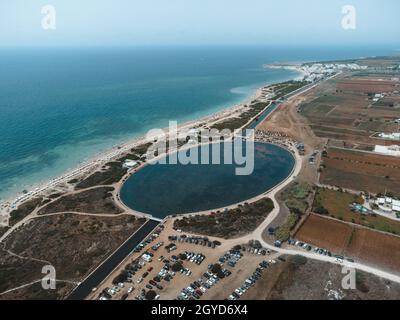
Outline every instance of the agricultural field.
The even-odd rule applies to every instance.
[[[384,98],[373,104],[373,108],[374,107],[381,109],[387,108],[387,109],[391,110],[395,109],[395,110],[400,108],[400,96],[396,95],[398,96],[388,96]]]
[[[295,238],[310,244],[313,244],[323,248],[326,248],[335,253],[341,253],[346,246],[351,235],[353,229],[350,225],[342,223],[341,222],[325,218],[318,215],[311,214],[296,234]]]
[[[327,157],[323,158],[323,169],[320,178],[321,183],[327,185],[337,186],[348,189],[378,193],[386,191],[396,194],[400,194],[400,158],[380,155],[371,153],[367,153],[333,148],[329,148]]]
[[[400,109],[396,107],[399,96],[400,81],[393,81],[389,79],[380,79],[373,76],[357,77],[347,75],[335,80],[330,81],[320,88],[316,89],[312,98],[302,104],[299,109],[301,114],[308,120],[309,124],[316,136],[327,139],[340,141],[357,144],[361,143],[369,145],[382,144],[387,144],[385,141],[371,137],[378,132],[393,132],[396,128],[394,121],[400,117]],[[374,94],[388,92],[388,96],[380,102],[373,102]]]
[[[387,93],[395,91],[400,89],[400,82],[396,81],[385,80],[369,79],[364,79],[354,79],[344,80],[338,83],[337,90],[342,91],[368,94],[369,93]]]
[[[377,215],[363,215],[351,211],[349,205],[355,202],[361,204],[364,202],[362,198],[358,196],[345,192],[319,188],[316,193],[316,194],[313,206],[313,211],[320,214],[321,208],[326,210],[326,215],[336,219],[361,225],[362,226],[397,235],[400,235],[400,222],[396,221]]]
[[[296,234],[295,238],[310,244],[316,246],[329,250],[333,253],[347,256],[352,258],[357,262],[361,262],[368,265],[380,267],[389,271],[395,272],[399,272],[400,268],[400,237],[396,236],[392,236],[375,231],[359,227],[335,220],[316,215],[311,215],[302,226]]]
[[[357,260],[363,262],[379,266],[384,266],[388,269],[397,272],[400,270],[400,237],[396,237],[362,228],[355,228],[349,243],[344,252],[345,256],[357,257]]]

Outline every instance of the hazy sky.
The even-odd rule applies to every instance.
[[[350,44],[400,44],[400,0],[394,0],[260,0],[71,0],[0,0],[0,46],[45,46],[156,45],[231,44]],[[344,30],[341,25],[343,5],[353,5],[357,11],[357,28],[353,30]],[[53,5],[56,10],[56,30],[44,31],[41,25],[42,15],[41,10],[44,5]]]

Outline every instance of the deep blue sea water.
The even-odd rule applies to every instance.
[[[131,208],[140,212],[149,214],[162,219],[169,215],[190,213],[221,208],[251,199],[271,189],[288,177],[292,171],[295,163],[293,155],[285,149],[271,144],[255,143],[253,152],[246,148],[246,144],[242,145],[242,154],[254,154],[254,169],[251,174],[241,175],[236,175],[237,164],[228,164],[223,160],[224,150],[224,144],[220,144],[220,164],[212,164],[212,147],[208,147],[209,164],[192,164],[185,165],[179,164],[159,164],[149,165],[138,171],[125,182],[120,193],[122,201]],[[188,155],[192,150],[197,150],[199,160],[202,156],[202,148],[195,147],[189,150],[181,151],[179,153]]]
[[[389,48],[382,49],[370,48],[293,48],[237,47],[157,48],[102,48],[14,49],[4,48],[0,50],[0,199],[27,188],[34,183],[45,181],[59,175],[83,161],[115,145],[144,133],[151,128],[167,126],[169,120],[187,121],[216,111],[247,99],[262,84],[283,81],[297,76],[292,72],[281,70],[268,70],[261,68],[264,63],[309,61],[399,53]]]

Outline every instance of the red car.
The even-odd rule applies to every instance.
[[[154,286],[158,285],[157,284],[154,280],[150,280],[149,283]]]
[[[203,294],[203,292],[202,291],[198,289],[197,291],[196,289],[196,293],[200,296],[204,295]]]
[[[153,267],[150,267],[150,269],[149,267],[147,271],[150,272],[153,270]]]

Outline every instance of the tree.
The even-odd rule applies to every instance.
[[[128,274],[126,270],[123,270],[120,274],[115,277],[112,282],[114,285],[118,285],[117,284],[122,282],[122,283],[126,281],[128,276]]]
[[[148,300],[154,300],[157,295],[157,293],[153,290],[149,290],[145,295],[145,299]]]
[[[187,255],[183,253],[181,253],[180,255],[179,253],[179,258],[182,260],[186,260],[187,259]]]
[[[322,206],[318,206],[320,207],[315,208],[314,212],[318,214],[324,215],[328,215],[329,213],[329,211],[325,208]]]
[[[183,267],[183,266],[182,262],[178,261],[174,263],[171,268],[173,272],[179,272]]]
[[[211,272],[215,274],[216,274],[222,270],[221,265],[219,264],[214,264],[211,268]]]
[[[218,264],[214,264],[211,268],[211,272],[215,274],[221,279],[225,278],[225,275],[220,264],[216,263]]]

